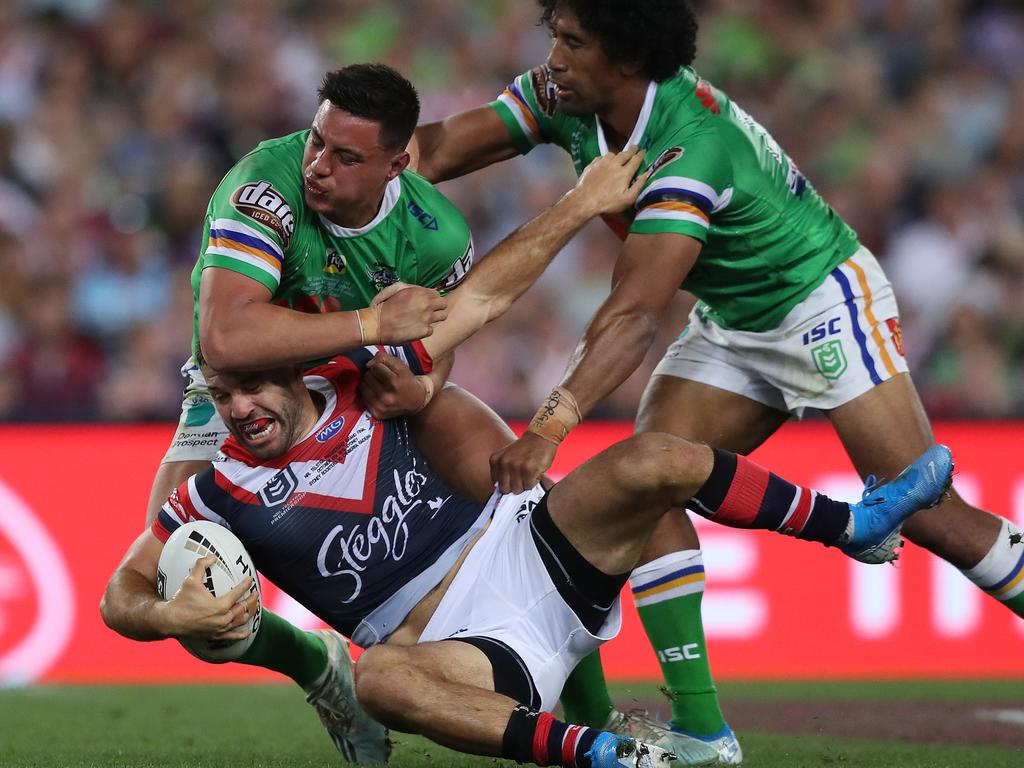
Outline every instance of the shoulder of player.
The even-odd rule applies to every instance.
[[[217,193],[227,192],[232,195],[243,185],[267,182],[292,208],[300,208],[303,202],[301,164],[307,130],[263,141],[245,155],[227,172],[218,188]]]
[[[253,223],[277,236],[284,253],[288,252],[297,223],[304,218],[305,208],[302,186],[301,160],[307,130],[285,136],[264,141],[240,159],[225,175],[211,198],[207,213],[210,220],[236,219],[251,228]]]
[[[402,226],[410,240],[420,248],[438,248],[448,251],[453,241],[463,242],[469,239],[470,231],[468,223],[461,211],[431,183],[414,172],[407,170],[401,174],[402,191],[399,203]]]

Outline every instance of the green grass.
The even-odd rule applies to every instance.
[[[340,761],[297,687],[278,686],[40,687],[18,690],[0,690],[0,767],[49,768],[77,766],[151,768],[171,766],[194,768],[237,768],[243,766],[293,767],[339,765]],[[749,768],[797,768],[804,766],[942,768],[1019,768],[1024,765],[1024,750],[970,745],[935,745],[748,732],[741,734]],[[907,699],[965,698],[1021,703],[1021,683],[969,683],[873,683],[776,683],[724,684],[720,688],[727,707],[729,699],[799,698],[817,699],[891,696]],[[419,738],[399,736],[391,764],[398,768],[497,766],[511,763],[456,754]],[[657,695],[653,686],[627,686],[616,689],[616,698],[626,703],[633,697],[649,700]]]

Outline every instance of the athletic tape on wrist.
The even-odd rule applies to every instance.
[[[527,430],[557,445],[563,440],[574,427],[580,423],[582,417],[577,403],[572,393],[563,387],[558,386],[553,389],[545,403],[541,405],[531,421]]]
[[[380,344],[380,306],[358,309],[357,312],[357,317],[359,321],[361,336],[361,345],[374,344]]]
[[[416,378],[422,385],[425,391],[425,398],[421,406],[417,410],[416,412],[422,411],[431,401],[434,395],[435,390],[433,381],[428,375],[417,375]]]

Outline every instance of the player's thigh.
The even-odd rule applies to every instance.
[[[767,439],[789,418],[788,414],[745,396],[701,382],[669,375],[654,375],[650,380],[642,397],[636,422],[636,432],[665,432],[697,442],[743,454],[751,452]]]
[[[827,413],[855,467],[862,478],[871,475],[891,479],[934,442],[931,426],[909,374],[901,374],[883,382],[846,404]],[[987,551],[999,529],[1000,519],[989,513],[966,504],[954,489],[948,498],[936,507],[916,513],[904,524],[903,533],[912,541],[931,550],[960,567],[971,567]]]
[[[667,375],[655,375],[650,380],[641,401],[636,424],[636,432],[661,431],[743,454],[749,453],[761,444],[787,420],[788,414],[741,395],[704,383]],[[661,516],[640,557],[640,563],[646,563],[673,553],[700,548],[698,536],[688,515],[681,513]]]
[[[615,444],[577,468],[552,488],[548,500],[548,507],[553,521],[577,550],[590,562],[605,573],[614,574],[630,570],[637,564],[642,550],[660,518],[673,508],[681,508],[700,487],[710,472],[713,458],[709,447],[663,433],[644,433]]]
[[[408,646],[377,645],[368,649],[358,659],[356,679],[356,693],[359,703],[373,716],[389,727],[406,729],[417,720],[416,714],[420,709],[432,707],[437,699],[438,687],[453,684],[490,691],[494,691],[494,676],[490,661],[482,651],[469,644],[450,641],[440,641]]]

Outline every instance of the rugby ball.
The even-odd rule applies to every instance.
[[[249,620],[250,635],[241,640],[217,641],[198,638],[179,638],[179,642],[193,655],[207,662],[218,663],[237,660],[251,645],[259,628],[262,611],[262,599],[258,577],[250,556],[239,539],[229,529],[209,521],[194,521],[182,525],[172,533],[165,544],[158,562],[157,579],[157,591],[162,599],[168,600],[174,597],[198,560],[209,555],[215,556],[218,560],[205,571],[203,583],[214,596],[222,596],[239,584],[247,576],[252,576],[253,584],[246,596],[255,592],[257,596],[257,612]]]

